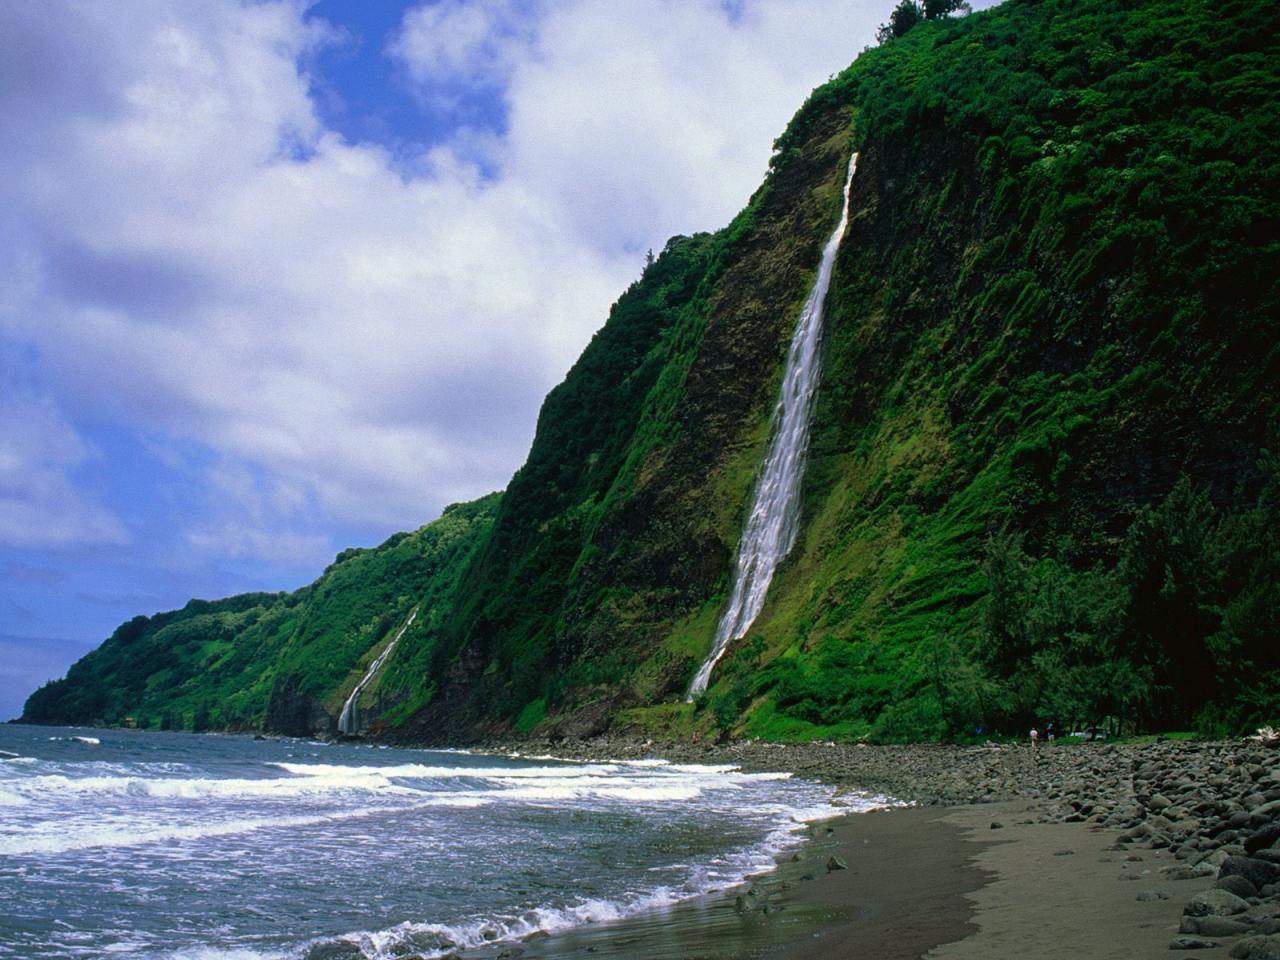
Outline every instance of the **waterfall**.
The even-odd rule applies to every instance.
[[[719,622],[711,650],[690,686],[689,701],[707,688],[711,672],[732,641],[744,636],[760,611],[777,565],[795,543],[799,517],[799,494],[807,449],[812,406],[819,376],[819,351],[824,303],[838,246],[847,227],[851,187],[857,159],[856,152],[850,159],[843,191],[843,206],[840,220],[824,249],[814,286],[805,304],[788,349],[780,395],[773,413],[772,439],[757,481],[750,514],[739,545],[729,603]]]
[[[358,699],[363,689],[373,678],[389,657],[400,639],[416,617],[419,609],[415,606],[380,655],[375,659],[351,693],[344,705],[338,721],[339,732],[348,735],[354,735],[358,732],[360,724],[358,705]]]

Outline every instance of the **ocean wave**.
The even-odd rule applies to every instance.
[[[46,800],[60,796],[89,794],[148,797],[160,799],[253,798],[267,799],[350,792],[396,795],[419,795],[420,791],[394,784],[387,777],[376,774],[341,777],[245,779],[233,778],[154,778],[134,776],[70,776],[59,774],[48,774],[7,781],[0,785],[0,797],[15,797],[23,803],[39,799]]]
[[[502,942],[520,941],[536,934],[554,934],[588,924],[611,922],[652,910],[667,908],[698,893],[690,891],[680,892],[667,887],[659,887],[652,890],[627,894],[615,899],[583,899],[564,907],[539,907],[518,913],[492,917],[471,918],[448,924],[409,922],[381,931],[361,931],[311,942],[304,957],[320,956],[325,947],[341,944],[358,949],[363,957],[372,960],[409,953],[430,960]]]
[[[200,840],[207,838],[237,835],[261,830],[300,827],[376,816],[395,815],[442,807],[466,808],[486,805],[490,801],[485,797],[447,795],[437,795],[418,803],[358,808],[295,816],[242,818],[182,825],[168,823],[148,825],[129,815],[97,817],[92,823],[72,823],[50,822],[28,826],[16,833],[0,836],[0,855],[21,856],[65,853],[96,848],[144,846],[162,842]]]
[[[773,815],[776,822],[761,841],[719,857],[711,864],[687,866],[684,881],[624,893],[613,899],[581,899],[564,907],[545,906],[487,917],[468,917],[453,923],[407,922],[379,931],[360,931],[310,942],[304,950],[304,958],[325,956],[325,950],[339,944],[357,949],[366,960],[378,960],[393,956],[414,955],[430,960],[502,942],[517,942],[536,934],[555,934],[589,924],[612,922],[650,911],[670,908],[683,901],[736,887],[754,876],[774,870],[782,854],[803,841],[803,825],[811,819],[830,818],[836,811],[829,805],[793,809],[780,805],[752,807],[742,812]],[[678,863],[654,871],[682,869]]]
[[[574,768],[555,766],[516,768],[490,767],[450,767],[408,763],[372,766],[364,765],[347,765],[283,762],[277,762],[272,765],[299,776],[312,777],[335,777],[379,774],[390,778],[421,779],[531,779],[610,775],[618,772],[618,766],[597,764]]]

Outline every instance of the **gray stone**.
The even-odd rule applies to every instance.
[[[1157,890],[1147,890],[1138,893],[1135,899],[1140,902],[1153,902],[1167,900],[1171,897],[1169,894],[1163,891]]]
[[[1251,833],[1243,842],[1246,853],[1251,854],[1274,845],[1280,838],[1280,820]]]
[[[1173,938],[1169,945],[1169,949],[1174,950],[1187,950],[1216,948],[1222,946],[1216,941],[1201,937],[1184,935]]]
[[[1237,960],[1280,960],[1280,936],[1273,935],[1247,937],[1237,942],[1232,948],[1229,955]]]
[[[1226,890],[1242,898],[1257,897],[1259,891],[1249,880],[1242,876],[1233,874],[1220,876],[1215,884],[1216,888]]]
[[[1229,916],[1245,912],[1250,905],[1242,898],[1228,891],[1219,889],[1210,889],[1196,894],[1188,903],[1183,912],[1186,916],[1201,917],[1210,915]]]
[[[1252,925],[1233,918],[1211,915],[1193,919],[1197,927],[1196,932],[1204,936],[1219,937],[1226,937],[1237,936],[1250,931]]]
[[[1219,875],[1224,877],[1235,875],[1243,877],[1259,890],[1263,887],[1280,881],[1280,864],[1257,858],[1245,856],[1230,856],[1222,863]]]
[[[828,859],[826,866],[828,871],[847,870],[847,864],[839,858],[833,856]]]

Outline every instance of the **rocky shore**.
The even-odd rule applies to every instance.
[[[1229,956],[1246,960],[1280,960],[1280,739],[1213,742],[1163,741],[1125,746],[1061,742],[1033,747],[1026,744],[873,746],[844,744],[781,745],[750,742],[716,745],[662,745],[613,738],[575,743],[492,744],[490,749],[531,754],[546,753],[592,760],[661,757],[677,762],[732,763],[753,771],[778,770],[838,785],[839,789],[879,792],[922,805],[951,806],[1023,802],[1023,822],[1081,824],[1086,829],[1115,835],[1109,846],[1121,871],[1143,861],[1142,850],[1160,851],[1159,889],[1142,889],[1136,897],[1184,900],[1180,928],[1167,943],[1172,950],[1226,949]],[[1179,894],[1179,881],[1200,880],[1193,893]]]

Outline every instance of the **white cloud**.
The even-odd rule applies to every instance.
[[[453,88],[459,85],[496,85],[505,81],[522,44],[529,44],[535,13],[531,6],[522,7],[513,0],[437,0],[407,11],[399,33],[390,44],[390,52],[404,61],[418,84],[434,88]]]
[[[410,12],[392,49],[429,99],[459,83],[497,83],[509,111],[502,134],[462,129],[409,177],[382,146],[346,141],[319,121],[302,63],[329,37],[298,2],[136,0],[128,4],[56,2],[0,5],[7,54],[0,66],[0,239],[0,335],[35,348],[67,415],[115,422],[216,452],[204,479],[211,498],[187,536],[205,551],[272,558],[271,539],[298,551],[319,550],[312,531],[288,532],[289,519],[319,513],[347,525],[415,526],[447,503],[503,486],[527,450],[540,398],[563,373],[641,265],[640,252],[673,234],[723,226],[760,182],[774,138],[812,86],[848,62],[871,34],[883,4],[852,0],[757,0],[727,8],[709,0],[564,0],[538,5],[448,0]],[[122,537],[120,524],[73,487],[72,471],[89,453],[55,445],[13,468],[81,511],[76,527],[100,540]],[[222,482],[227,469],[260,472],[268,515]],[[18,513],[6,520],[11,536],[38,518]],[[259,521],[276,532],[266,539],[246,534]],[[492,177],[468,161],[479,154]]]
[[[122,522],[95,497],[82,491],[76,481],[76,472],[94,460],[94,451],[66,421],[50,397],[35,394],[6,376],[0,376],[4,401],[0,406],[0,546],[47,548],[79,543],[120,545],[129,540]]]

